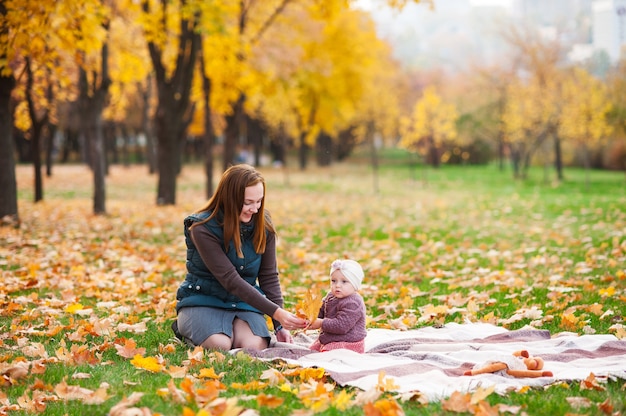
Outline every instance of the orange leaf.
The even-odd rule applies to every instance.
[[[458,413],[469,412],[471,405],[471,395],[468,393],[462,393],[458,391],[454,391],[447,400],[442,400],[442,408],[445,410]]]
[[[598,379],[596,378],[594,373],[590,373],[588,377],[580,382],[580,386],[581,390],[593,390],[604,391],[605,389],[604,387],[600,385]]]
[[[364,407],[364,414],[367,416],[398,416],[405,415],[401,407],[395,400],[391,399],[382,399],[372,403],[367,403]]]
[[[296,311],[296,315],[311,322],[312,322],[318,317],[320,309],[322,305],[323,300],[323,296],[318,292],[312,289],[308,289],[305,294],[304,299],[300,299],[297,303],[295,307]]]
[[[259,405],[259,406],[263,407],[276,408],[282,405],[285,399],[271,395],[266,395],[262,393],[257,396],[257,401]]]
[[[221,391],[225,389],[225,387],[222,383],[217,380],[207,380],[203,385],[196,390],[195,395],[195,399],[198,404],[202,406],[216,399],[219,395]]]
[[[199,373],[198,378],[202,378],[219,379],[223,377],[224,373],[216,374],[215,370],[211,367],[212,368],[202,368]]]
[[[141,355],[145,354],[145,348],[136,348],[136,343],[134,339],[124,339],[124,345],[114,344],[118,354],[119,355],[125,358],[129,358],[133,357],[138,354]]]

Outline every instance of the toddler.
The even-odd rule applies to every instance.
[[[343,259],[332,262],[330,270],[330,280],[331,284],[330,291],[324,299],[317,318],[309,325],[308,329],[320,329],[319,337],[309,348],[320,352],[343,348],[360,353],[364,353],[364,342],[366,335],[366,312],[364,302],[359,292],[364,275],[363,269],[358,262],[348,259]]]

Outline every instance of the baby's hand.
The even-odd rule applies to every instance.
[[[312,329],[312,330],[316,329],[320,329],[322,325],[323,319],[317,318],[307,326],[307,329]]]

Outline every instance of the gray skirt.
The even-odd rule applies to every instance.
[[[226,335],[232,339],[233,337],[233,324],[235,317],[248,323],[254,335],[265,338],[269,342],[271,338],[264,315],[255,312],[236,310],[229,310],[217,308],[199,306],[197,307],[186,307],[179,310],[177,315],[178,329],[181,335],[195,345],[201,345],[209,336],[220,333]]]

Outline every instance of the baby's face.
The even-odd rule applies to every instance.
[[[331,275],[331,292],[335,297],[339,298],[343,298],[348,296],[356,292],[356,290],[352,284],[349,279],[346,278],[340,270],[335,270]]]

